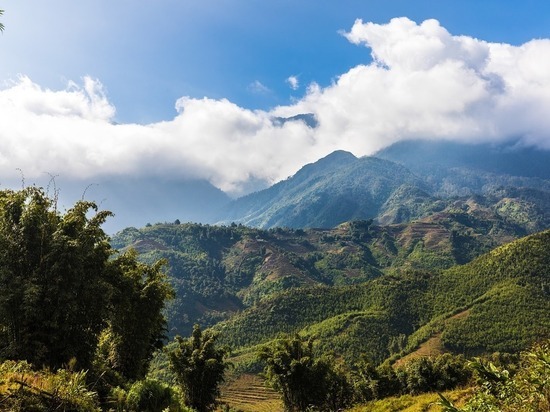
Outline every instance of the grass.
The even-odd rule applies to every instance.
[[[0,410],[31,410],[35,411],[58,410],[76,410],[84,412],[99,412],[97,394],[86,387],[86,372],[77,372],[61,369],[55,372],[47,370],[36,371],[32,370],[31,365],[23,361],[5,361],[0,366]]]
[[[439,397],[437,393],[428,393],[415,396],[409,395],[405,395],[397,397],[389,397],[384,399],[373,401],[363,405],[353,407],[347,412],[439,412],[443,410],[441,406],[438,405]],[[473,394],[471,389],[461,389],[443,393],[446,397],[458,407],[462,406],[469,397]]]

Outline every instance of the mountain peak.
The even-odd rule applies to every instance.
[[[324,157],[313,163],[305,165],[301,170],[312,167],[325,169],[330,168],[338,167],[350,164],[358,160],[358,158],[351,153],[343,150],[337,150]]]

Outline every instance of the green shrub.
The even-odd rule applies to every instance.
[[[180,411],[178,395],[172,387],[156,380],[148,379],[135,382],[128,391],[126,398],[126,410],[138,412],[161,412],[167,409],[171,411]]]

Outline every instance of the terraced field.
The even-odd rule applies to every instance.
[[[221,395],[220,402],[228,406],[234,410],[245,412],[279,412],[283,411],[283,406],[278,394],[265,386],[263,380],[257,375],[244,374],[233,380],[229,380],[221,389]]]

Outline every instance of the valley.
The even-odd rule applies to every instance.
[[[365,358],[379,366],[390,361],[397,369],[420,358],[450,354],[470,357],[497,352],[515,353],[550,335],[548,281],[550,262],[548,254],[550,218],[549,171],[542,158],[525,174],[514,164],[491,163],[477,170],[455,151],[438,144],[436,148],[425,145],[409,156],[400,155],[401,146],[380,153],[391,160],[359,159],[348,153],[337,152],[305,168],[287,180],[265,190],[235,201],[229,210],[235,220],[222,224],[161,223],[138,229],[129,227],[111,238],[114,246],[122,251],[134,247],[146,263],[164,258],[177,298],[168,307],[169,335],[187,334],[195,321],[219,331],[223,342],[234,350],[233,360],[238,371],[223,396],[237,406],[233,386],[263,369],[254,354],[283,333],[314,340],[317,355],[331,353],[350,366]],[[249,411],[248,396],[243,395],[241,408]],[[414,158],[431,159],[421,165],[410,162]],[[392,161],[403,161],[415,174]],[[260,403],[271,399],[252,393]],[[504,151],[507,162],[513,154]],[[460,148],[471,156],[469,147]],[[505,170],[519,176],[503,174]]]

